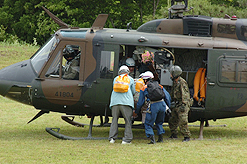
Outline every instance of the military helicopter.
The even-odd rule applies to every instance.
[[[188,10],[181,0],[169,8],[169,18],[153,20],[142,25],[136,30],[131,29],[131,23],[127,24],[127,29],[120,29],[104,28],[108,15],[104,14],[98,15],[91,28],[81,28],[71,27],[62,21],[45,8],[43,8],[53,20],[62,27],[29,59],[12,65],[0,70],[0,94],[6,97],[24,104],[32,105],[40,112],[29,121],[29,123],[45,113],[53,112],[66,113],[61,118],[72,125],[81,126],[85,125],[74,121],[74,117],[88,115],[91,119],[88,137],[71,137],[60,134],[58,129],[46,128],[47,132],[60,139],[101,139],[92,137],[92,129],[95,116],[100,116],[102,126],[109,122],[111,115],[109,104],[113,78],[117,75],[120,64],[123,58],[133,58],[136,64],[135,71],[150,70],[155,74],[155,78],[169,91],[171,84],[169,68],[173,65],[179,65],[183,71],[182,76],[188,83],[194,103],[191,107],[189,115],[189,122],[201,121],[199,138],[203,138],[203,129],[204,121],[244,116],[247,116],[247,19],[239,19],[235,17],[215,18],[198,15],[182,15]],[[65,71],[64,66],[66,61],[63,56],[64,48],[71,46],[72,51],[77,58],[79,65],[73,69],[78,76],[73,79],[64,77]],[[154,64],[141,63],[144,51],[154,52]],[[141,120],[141,114],[137,119]]]

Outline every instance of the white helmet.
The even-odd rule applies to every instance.
[[[142,78],[145,79],[153,79],[154,77],[153,73],[149,71],[145,71],[147,72],[143,73]]]
[[[129,68],[126,66],[124,65],[120,67],[119,70],[118,74],[128,73],[129,75]]]
[[[126,65],[131,67],[135,66],[135,62],[133,58],[128,58],[126,61]]]
[[[139,78],[142,78],[144,74],[145,73],[141,73],[139,76]]]

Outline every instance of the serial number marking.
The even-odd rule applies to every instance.
[[[56,91],[55,96],[60,97],[74,97],[73,94],[75,93],[71,92],[57,92]]]

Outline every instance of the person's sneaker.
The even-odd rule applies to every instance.
[[[111,137],[110,143],[115,143],[115,140],[112,138]]]
[[[190,141],[190,137],[184,137],[184,140],[181,142],[186,142]]]
[[[131,144],[131,142],[122,141],[121,145],[122,144]]]

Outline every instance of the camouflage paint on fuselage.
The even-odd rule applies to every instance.
[[[36,72],[29,60],[7,67],[0,71],[0,95],[7,96],[17,101],[32,105],[36,108],[41,110],[58,112],[77,115],[81,115],[85,114],[92,115],[104,115],[109,103],[113,77],[117,76],[118,66],[118,54],[120,45],[131,46],[137,46],[157,48],[164,48],[176,50],[180,49],[189,51],[198,50],[203,50],[207,56],[218,54],[220,56],[229,51],[229,55],[238,56],[238,51],[242,49],[244,54],[247,49],[247,45],[244,28],[247,24],[247,19],[242,19],[232,20],[198,16],[199,17],[184,17],[184,19],[163,19],[151,21],[141,26],[136,30],[101,28],[76,28],[60,29],[54,34],[58,41],[55,47],[50,53],[47,59],[39,72]],[[246,95],[243,91],[246,91],[246,86],[241,85],[237,87],[240,91],[235,91],[229,96],[230,89],[229,85],[221,86],[219,85],[217,90],[211,87],[211,91],[206,96],[207,102],[212,105],[206,104],[205,108],[191,108],[190,121],[194,121],[202,119],[212,119],[234,117],[247,114]],[[61,76],[57,79],[48,78],[45,75],[56,56],[67,44],[75,44],[81,46],[82,50],[80,65],[80,69],[79,80],[64,80]],[[112,79],[104,79],[100,78],[100,68],[101,52],[108,51],[114,55],[114,67]],[[208,62],[216,67],[209,73],[208,85],[213,78],[213,82],[217,83],[218,65],[215,64],[219,57],[211,59],[210,57]],[[18,73],[11,77],[9,72],[16,71],[18,67]],[[214,90],[219,96],[219,98],[209,98],[214,96]],[[198,29],[203,27],[201,24],[208,26],[202,31]],[[224,50],[217,53],[210,50]],[[26,81],[21,80],[20,76],[24,76]],[[222,100],[229,101],[227,106]],[[197,28],[193,29],[191,25],[195,25]],[[226,32],[229,26],[229,33]],[[109,115],[111,111],[107,111]]]

